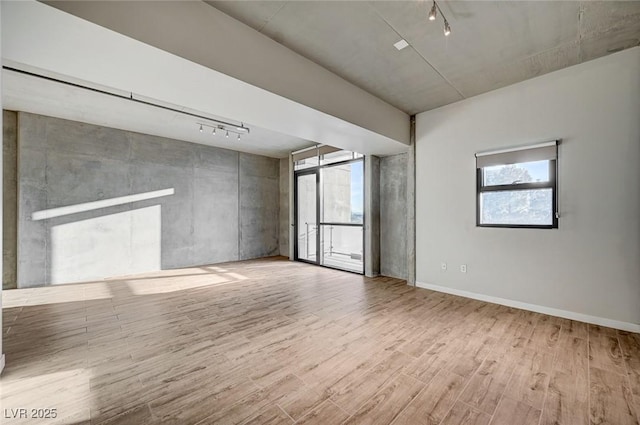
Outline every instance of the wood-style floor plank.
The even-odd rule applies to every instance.
[[[314,425],[339,424],[345,421],[349,416],[349,415],[332,402],[329,399],[322,403],[322,404],[305,416],[296,422],[297,424]]]
[[[619,339],[625,362],[626,369],[630,380],[630,384],[633,395],[637,398],[640,398],[640,334],[636,334],[632,333],[619,331]]]
[[[515,353],[520,352],[515,350],[507,350],[501,353],[499,352],[491,353],[481,366],[474,376],[470,379],[469,383],[461,396],[461,400],[470,405],[490,415],[493,415],[505,390],[508,383],[519,359]]]
[[[541,316],[537,322],[530,339],[527,343],[527,347],[539,351],[548,351],[553,350],[558,343],[561,332],[561,323],[560,319],[550,316]]]
[[[525,403],[520,402],[507,397],[503,397],[496,411],[490,424],[507,424],[530,425],[537,425],[540,418],[540,410],[536,409]]]
[[[243,423],[246,425],[289,425],[294,423],[293,419],[288,416],[280,407],[276,406],[272,406],[271,408],[251,419]]]
[[[427,425],[436,425],[440,424],[457,399],[463,388],[465,382],[464,378],[452,372],[443,369],[413,400],[402,412],[393,423],[395,425],[412,425],[420,423]]]
[[[424,383],[416,379],[403,374],[400,374],[391,382],[381,390],[344,423],[347,425],[363,424],[372,425],[380,425],[392,423],[396,418],[418,394],[424,387]]]
[[[331,396],[331,400],[345,411],[352,414],[365,402],[378,392],[379,389],[398,375],[402,369],[408,362],[408,356],[399,352],[394,352],[387,358],[361,376],[353,380],[344,388],[338,391]]]
[[[561,340],[557,351],[555,357],[553,365],[554,370],[557,370],[565,373],[574,374],[588,374],[589,354],[588,356],[589,349],[586,339],[575,337],[568,337]]]
[[[410,287],[402,280],[383,277],[371,278],[272,258],[144,274],[78,284],[3,291],[4,345],[7,361],[0,386],[3,413],[18,408],[57,408],[56,420],[2,418],[2,424],[206,424],[378,424],[507,425],[535,423],[540,425],[635,424],[640,410],[640,335]]]
[[[456,402],[448,414],[441,423],[441,425],[488,425],[491,419],[491,416],[472,407],[462,402]]]
[[[618,339],[617,334],[615,330],[594,325],[589,325],[589,354],[590,366],[596,368],[609,370],[621,374],[626,374],[622,353]]]
[[[517,362],[510,380],[505,391],[512,399],[525,403],[538,409],[542,409],[552,369],[553,355],[545,351],[541,352],[528,349],[523,349]]]
[[[629,425],[638,425],[638,419],[634,401],[626,380],[621,380],[618,374],[608,370],[592,367],[590,370],[590,403],[591,407],[590,418],[592,424]]]
[[[559,370],[555,370],[552,375],[547,393],[540,425],[587,425],[589,422],[589,407],[588,405],[589,393],[588,375],[586,370],[582,373],[569,373]]]

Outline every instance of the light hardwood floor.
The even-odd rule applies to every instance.
[[[369,278],[275,258],[171,271],[93,283],[8,291],[4,291],[4,348],[8,362],[1,381],[3,423],[199,424],[355,424],[530,425],[637,424],[640,407],[640,335],[605,328],[410,287],[393,278]],[[57,408],[56,420],[5,418],[18,408]]]

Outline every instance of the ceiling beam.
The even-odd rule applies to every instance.
[[[75,1],[54,1],[47,3],[61,10],[183,58],[281,96],[404,144],[409,144],[409,115],[365,91],[253,29],[201,1],[130,1],[124,2],[102,1],[81,2]]]

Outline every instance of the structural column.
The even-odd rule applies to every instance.
[[[289,225],[288,233],[289,237],[289,242],[288,246],[289,254],[289,260],[293,261],[295,257],[295,240],[296,236],[295,231],[295,196],[294,192],[295,188],[294,181],[294,169],[293,156],[291,153],[288,158],[288,197],[289,201],[288,205]]]
[[[4,368],[5,362],[5,358],[2,345],[2,336],[5,332],[0,332],[0,374]],[[2,224],[3,196],[0,196],[0,241],[2,241]],[[0,330],[2,330],[2,287],[0,284]],[[0,176],[4,175],[3,174],[2,166],[3,160],[3,149],[0,149]],[[0,131],[0,146],[4,146],[3,131]],[[0,71],[0,93],[2,93],[2,74]],[[3,129],[2,113],[0,113],[0,129]],[[0,276],[3,276],[2,269],[2,263],[0,260]],[[2,111],[2,100],[0,95],[0,111]],[[0,2],[0,23],[1,21],[1,12],[2,2]],[[2,53],[0,49],[0,57],[2,57]]]
[[[407,155],[407,183],[406,187],[407,193],[407,229],[406,233],[407,237],[406,251],[407,267],[407,284],[415,287],[416,279],[416,218],[415,214],[416,210],[416,157],[415,114],[410,119],[410,146]]]
[[[364,222],[364,244],[365,276],[370,277],[374,277],[380,275],[380,160],[377,156],[367,155],[365,159],[364,173],[365,177],[364,187],[365,193]]]

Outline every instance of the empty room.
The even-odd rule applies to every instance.
[[[355,425],[640,425],[640,1],[397,1],[0,0],[2,147],[0,424],[132,425],[284,424]]]

